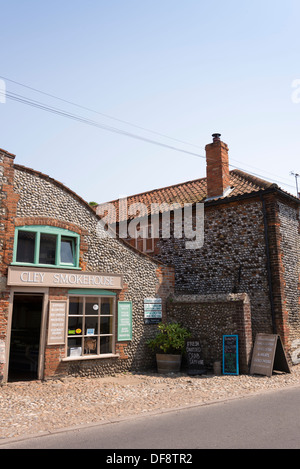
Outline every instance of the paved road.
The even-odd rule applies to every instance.
[[[273,449],[300,449],[300,386],[233,400],[150,416],[145,416],[123,421],[52,434],[40,437],[4,444],[0,442],[0,449],[10,448],[27,449],[135,449],[134,455],[138,453],[138,449],[250,449],[258,448]]]

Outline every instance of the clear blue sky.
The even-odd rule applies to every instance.
[[[290,170],[300,173],[300,104],[292,96],[300,97],[292,83],[300,77],[300,0],[253,0],[249,2],[238,0],[95,0],[53,0],[49,2],[33,0],[0,1],[1,23],[0,33],[1,43],[0,75],[7,78],[115,118],[194,145],[184,144],[43,95],[5,80],[6,93],[15,93],[95,122],[202,155],[206,144],[211,142],[211,134],[218,131],[229,146],[232,165],[280,182],[283,188],[295,195],[295,179],[289,175]],[[0,103],[0,147],[16,154],[16,162],[43,172],[61,181],[86,200],[100,202],[205,176],[205,159],[114,133],[7,99],[5,103]]]

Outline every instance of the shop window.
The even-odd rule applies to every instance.
[[[80,239],[79,235],[73,232],[59,228],[47,226],[25,226],[16,228],[15,235],[13,264],[32,264],[42,266],[48,266],[70,268],[79,268],[79,251]]]
[[[67,334],[68,338],[67,345],[67,357],[91,357],[94,355],[104,355],[114,353],[114,319],[115,301],[114,297],[95,296],[70,296],[69,301],[68,327]]]

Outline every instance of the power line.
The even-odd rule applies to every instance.
[[[73,114],[63,110],[20,95],[18,94],[6,91],[5,93],[0,91],[1,94],[10,99],[27,105],[71,119],[89,125],[108,131],[156,145],[179,152],[181,152],[189,155],[206,159],[206,156],[167,144],[123,130],[97,122],[93,120],[85,118],[79,115]],[[59,100],[96,113],[127,124],[156,134],[176,141],[190,145],[193,145],[157,132],[151,131],[142,127],[131,124],[128,122],[120,120],[77,104],[71,102],[28,86],[3,77],[5,79],[12,82]],[[286,186],[294,188],[292,185],[277,180],[271,179],[256,173],[248,171],[251,174],[258,177],[268,179],[279,184],[283,184]],[[246,171],[242,168],[240,168],[235,165],[229,164],[229,166],[239,170]]]
[[[47,92],[42,91],[38,89],[21,83],[7,78],[0,75],[0,79],[1,78],[10,82],[31,90],[44,95],[66,103],[71,105],[97,114],[107,118],[136,128],[168,139],[194,147],[199,149],[203,148],[195,144],[171,137],[165,134],[134,124],[128,121],[117,118],[90,108],[54,95]]]
[[[10,99],[33,107],[65,117],[72,119],[79,122],[83,123],[105,130],[115,133],[133,138],[157,145],[180,152],[182,152],[193,156],[200,157],[205,159],[205,156],[166,144],[123,130],[106,125],[100,123],[83,117],[75,114],[71,114],[61,109],[55,108],[39,102],[14,93],[11,93],[6,91],[5,96]]]
[[[202,146],[198,145],[182,140],[178,139],[156,131],[137,125],[125,120],[106,114],[85,106],[73,102],[36,88],[0,75],[0,78],[10,82],[38,93],[55,99],[87,111],[92,112],[107,118],[133,127],[168,139],[191,146],[204,150],[206,149]],[[261,169],[254,166],[246,164],[231,157],[231,161],[235,161],[240,164],[246,165],[247,167],[252,168],[259,171]],[[274,177],[278,176],[270,172],[264,170],[264,173],[268,174]],[[292,187],[292,185],[281,182],[281,183]],[[288,178],[282,178],[280,179],[288,181]],[[205,158],[204,156],[200,155],[198,156]],[[235,167],[234,164],[230,166]],[[253,173],[253,174],[258,176],[257,174]]]

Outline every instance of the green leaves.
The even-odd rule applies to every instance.
[[[173,354],[180,354],[184,352],[185,348],[185,342],[191,335],[187,330],[178,323],[160,323],[158,326],[159,332],[155,338],[148,341],[147,344],[153,351],[166,353]]]

